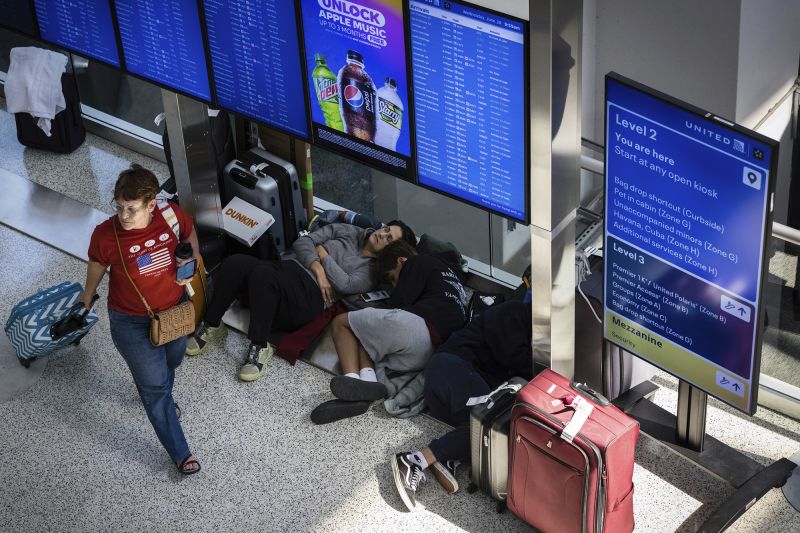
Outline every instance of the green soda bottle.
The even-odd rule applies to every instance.
[[[340,113],[339,106],[339,89],[336,75],[327,67],[325,55],[317,53],[314,57],[316,61],[316,66],[312,73],[312,77],[319,106],[324,116],[326,126],[339,131],[344,131],[344,127]]]

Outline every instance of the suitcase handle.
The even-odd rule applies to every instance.
[[[68,314],[63,318],[52,325],[50,329],[50,335],[53,340],[57,340],[75,331],[81,327],[86,323],[86,318],[94,306],[94,303],[99,299],[99,295],[95,294],[92,298],[90,307],[86,308],[82,302],[77,302],[71,306]]]
[[[233,180],[241,185],[246,187],[250,189],[254,189],[258,181],[258,178],[247,173],[242,170],[237,168],[233,168],[230,172],[230,175]]]
[[[602,406],[608,406],[612,403],[604,396],[591,388],[585,383],[577,383],[573,382],[571,385],[573,389],[582,394],[588,397],[596,403]]]

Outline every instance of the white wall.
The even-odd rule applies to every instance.
[[[798,62],[800,58],[800,0],[741,0],[741,11],[737,97],[735,120],[746,127],[753,128],[792,86],[798,73]],[[792,149],[791,124],[792,100],[790,96],[757,131],[781,142],[775,198],[775,221],[786,223],[788,207]]]
[[[592,140],[603,142],[603,80],[607,72],[614,71],[725,117],[733,117],[736,111],[740,12],[738,1],[732,0],[596,0],[596,86],[593,112],[595,119]]]

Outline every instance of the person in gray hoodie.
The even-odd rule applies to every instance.
[[[186,355],[196,355],[202,352],[208,344],[222,339],[227,333],[221,317],[243,291],[248,296],[250,311],[250,322],[247,335],[251,342],[244,365],[240,368],[239,377],[242,381],[256,381],[264,375],[268,364],[274,354],[274,347],[267,341],[273,327],[286,331],[293,331],[313,320],[340,297],[370,291],[375,285],[371,270],[375,256],[390,242],[400,239],[415,245],[416,238],[412,230],[401,221],[393,221],[378,230],[364,229],[348,224],[330,224],[297,239],[292,247],[294,254],[288,254],[280,260],[263,260],[244,254],[231,255],[223,263],[215,279],[214,294],[203,321],[187,344]]]

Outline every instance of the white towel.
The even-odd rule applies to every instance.
[[[65,109],[66,104],[62,89],[61,78],[66,69],[67,59],[66,55],[35,47],[17,47],[10,50],[10,64],[5,84],[7,111],[11,113],[25,112],[38,119],[37,124],[49,138],[51,134],[51,121],[61,111]]]

